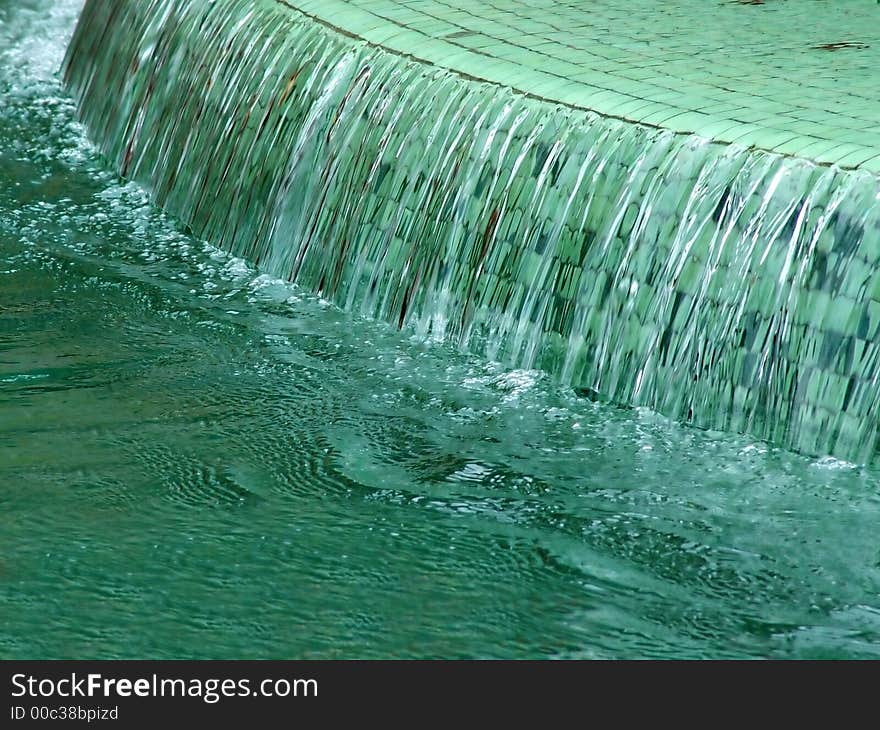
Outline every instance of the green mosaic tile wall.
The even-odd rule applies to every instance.
[[[386,50],[353,26],[367,1],[346,3],[350,16],[315,20],[318,4],[296,0],[310,16],[275,0],[88,0],[69,52],[66,77],[90,132],[121,173],[149,187],[155,199],[204,238],[354,310],[454,343],[517,367],[538,367],[587,392],[625,404],[649,407],[700,426],[741,431],[801,450],[864,461],[874,453],[880,392],[880,185],[869,169],[847,169],[594,113],[543,94],[516,90],[526,81],[491,84],[414,57],[421,48]],[[441,2],[399,3],[399,11],[433,11]],[[390,48],[416,37],[406,28],[382,41]],[[377,20],[383,33],[405,17]]]
[[[877,96],[876,68],[880,67],[880,9],[875,0],[768,0],[756,4],[734,0],[468,0],[291,0],[290,4],[317,19],[385,48],[547,99],[633,121],[819,161],[880,172],[880,101]]]

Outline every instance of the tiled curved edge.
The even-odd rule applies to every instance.
[[[687,0],[604,0],[595,3],[567,0],[278,0],[354,37],[475,78],[507,86],[536,97],[643,124],[839,166],[880,173],[880,102],[877,98],[874,69],[880,66],[880,8],[866,0],[807,0],[751,4],[733,1],[697,2]]]
[[[865,460],[874,453],[880,400],[880,198],[877,177],[603,117],[450,73],[339,33],[274,0],[88,0],[67,56],[66,79],[92,137],[121,173],[146,185],[156,202],[190,225],[195,234],[352,309],[456,343],[515,366],[543,368],[564,381],[620,403],[642,405],[701,426],[746,432],[805,452]]]

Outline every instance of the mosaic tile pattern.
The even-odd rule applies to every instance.
[[[275,0],[88,0],[68,55],[66,78],[94,138],[122,175],[138,180],[198,235],[356,311],[519,367],[538,367],[592,396],[649,408],[703,427],[741,431],[810,453],[867,461],[875,453],[880,397],[880,189],[876,175],[608,117],[473,79],[339,32]]]
[[[880,172],[880,113],[876,71],[880,66],[880,6],[873,0],[766,0],[757,4],[727,0],[361,0],[286,0],[289,4],[333,26],[388,49],[554,101],[650,125],[835,164]]]

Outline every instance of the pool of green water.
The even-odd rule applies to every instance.
[[[149,204],[145,192],[114,177],[88,144],[56,75],[79,4],[76,0],[0,0],[0,658],[391,658],[880,657],[880,475],[875,467],[860,468],[832,459],[808,459],[743,437],[692,430],[647,412],[589,402],[534,371],[510,371],[375,322],[356,318],[194,238]]]

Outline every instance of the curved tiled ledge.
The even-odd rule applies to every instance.
[[[871,0],[769,0],[756,4],[727,0],[601,0],[589,3],[566,0],[277,0],[347,34],[377,46],[475,78],[508,87],[535,97],[621,119],[828,164],[880,173],[880,102],[877,95],[876,69],[880,68],[880,7]]]
[[[880,187],[876,171],[875,108],[856,72],[880,43],[834,51],[814,48],[830,29],[828,2],[769,0],[760,5],[603,0],[584,10],[569,2],[526,0],[348,0],[88,0],[67,56],[66,78],[88,131],[117,170],[148,188],[154,200],[188,224],[196,235],[351,309],[515,366],[545,369],[563,382],[618,403],[643,406],[702,427],[740,431],[803,451],[865,461],[875,453],[880,410]],[[876,3],[834,3],[839,32],[854,32]],[[811,94],[795,100],[787,69],[815,58],[827,73],[809,73]],[[723,43],[738,47],[753,37],[749,60],[763,48],[763,75],[749,75]],[[715,36],[681,31],[690,15],[717,20]],[[781,19],[803,19],[812,8],[812,26],[783,35]],[[774,27],[788,50],[768,46]],[[836,92],[839,111],[822,112]]]

